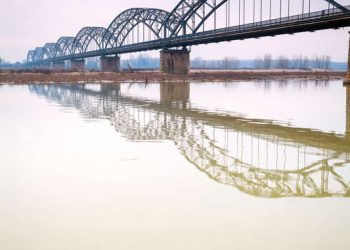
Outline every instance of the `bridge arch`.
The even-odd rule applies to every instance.
[[[170,27],[170,33],[168,33],[167,37],[173,37],[181,35],[185,35],[188,31],[193,34],[197,32],[211,16],[215,15],[218,10],[226,5],[230,6],[235,3],[237,9],[239,5],[239,15],[243,15],[241,12],[242,4],[243,4],[241,0],[238,4],[238,0],[180,0],[179,2],[171,12],[164,22]],[[349,12],[349,9],[339,3],[339,1],[331,0],[319,0],[322,2],[329,4],[329,7],[332,6],[344,12]],[[303,13],[307,12],[307,7],[301,7]],[[177,16],[177,21],[175,24],[171,17]],[[257,4],[257,8],[261,8],[262,1],[260,5],[254,1],[254,4]],[[283,4],[284,3],[280,2],[280,9]],[[227,15],[232,15],[232,13],[228,12]],[[254,10],[254,17],[256,15]],[[233,18],[232,17],[225,17],[227,18]],[[310,12],[310,5],[309,7],[308,7]],[[243,18],[240,16],[239,19]]]
[[[181,31],[183,32],[183,35],[187,33],[187,27],[191,33],[195,33],[203,26],[204,22],[218,10],[222,6],[230,0],[180,0],[179,2],[171,12],[165,21],[171,28],[171,32],[167,36],[172,37],[180,35]],[[176,24],[171,18],[173,16],[177,16],[179,20]],[[199,23],[195,24],[193,21],[194,18],[199,18]]]
[[[97,46],[97,49],[103,49],[105,46],[105,39],[104,37],[107,31],[105,28],[101,27],[85,27],[79,31],[72,44],[72,48],[71,50],[72,54],[81,53],[83,53],[87,51],[92,42]]]
[[[59,57],[68,55],[72,54],[72,48],[73,42],[75,38],[76,37],[60,37],[57,42],[54,51],[54,57]]]
[[[55,52],[56,43],[46,43],[44,47],[44,52],[43,57],[44,61],[46,59],[50,59],[55,57],[54,51]]]
[[[124,53],[152,49],[164,49],[164,47],[176,47],[187,46],[208,43],[257,37],[246,33],[243,37],[239,36],[241,31],[247,31],[258,27],[275,26],[283,22],[294,22],[302,19],[306,22],[322,20],[326,14],[330,17],[327,24],[325,22],[319,27],[315,24],[308,30],[344,27],[348,25],[348,14],[350,7],[346,5],[345,0],[318,0],[319,6],[313,7],[305,6],[304,1],[291,1],[288,5],[282,1],[276,1],[275,7],[262,6],[263,2],[272,2],[264,1],[212,0],[178,0],[177,5],[169,12],[155,8],[134,8],[126,10],[117,16],[112,22],[107,29],[100,27],[86,27],[80,30],[76,37],[60,37],[55,46],[46,44],[43,51],[35,50],[27,54],[27,60],[51,59],[65,57],[90,51],[125,46],[122,50],[101,51],[101,55],[108,53]],[[296,29],[292,28],[277,31],[277,35],[291,33],[308,31],[300,24],[295,24]],[[201,28],[214,38],[202,38]],[[134,40],[134,32],[138,37],[140,27],[144,29],[140,31],[144,38]],[[219,29],[224,32],[231,34],[229,38],[216,33]],[[165,41],[155,41],[152,45],[142,42],[161,39],[171,38]],[[217,20],[216,16],[226,12],[226,22],[222,17]],[[179,36],[191,34],[195,37],[197,32],[198,41],[193,41],[192,36]],[[266,28],[263,35],[276,35],[275,32],[268,32]],[[336,19],[342,15],[347,18],[340,21]],[[126,46],[139,43],[139,47]],[[241,6],[242,2],[249,4]],[[145,37],[145,28],[148,33]],[[215,27],[210,30],[208,26]],[[132,42],[129,42],[132,35]],[[90,55],[81,55],[85,57]]]
[[[125,41],[128,36],[138,25],[143,24],[158,39],[162,38],[161,30],[164,29],[169,30],[167,23],[164,21],[168,18],[170,13],[164,10],[152,8],[133,8],[125,11],[118,15],[112,22],[107,29],[105,36],[107,46],[114,47],[123,45]],[[170,19],[175,23],[178,23],[174,19]]]
[[[35,51],[33,50],[29,50],[27,54],[27,62],[33,62],[34,60],[34,55]]]
[[[34,50],[33,57],[33,61],[35,62],[42,61],[44,59],[45,49],[44,47],[38,47]]]

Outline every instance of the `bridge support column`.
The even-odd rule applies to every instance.
[[[63,61],[58,61],[60,62],[56,61],[58,62],[53,62],[52,65],[52,69],[55,70],[64,70],[65,66],[65,62]]]
[[[76,71],[85,71],[85,60],[83,59],[79,59],[77,60],[73,60],[69,61],[71,62],[71,70]]]
[[[163,49],[160,53],[160,71],[164,73],[177,74],[187,74],[189,73],[190,65],[190,52],[186,49],[181,50],[177,50]]]
[[[344,80],[344,84],[347,85],[349,85],[350,83],[350,36],[349,38],[349,45],[348,60],[348,65],[347,74]],[[350,35],[350,31],[349,34]]]
[[[348,86],[346,86],[346,130],[345,135],[346,133],[346,138],[350,139],[350,85]]]
[[[116,56],[112,56],[108,57],[109,56],[103,56],[100,58],[101,70],[103,72],[120,72],[120,58],[117,54]]]

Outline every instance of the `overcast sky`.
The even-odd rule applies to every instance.
[[[42,46],[47,42],[56,42],[60,36],[75,36],[80,29],[85,26],[100,26],[107,27],[114,18],[123,10],[134,7],[153,7],[160,8],[170,11],[179,0],[55,0],[0,0],[0,57],[12,62],[21,61],[26,58],[27,50]],[[242,41],[234,41],[227,43],[204,45],[192,47],[192,58],[199,56],[208,59],[217,59],[226,56],[233,56],[243,59],[253,59],[258,56],[269,52],[274,56],[282,55],[291,56],[301,54],[311,56],[317,54],[331,55],[333,61],[347,61],[349,37],[348,32],[349,28],[344,29],[320,31],[315,32],[256,39],[250,39]],[[350,0],[340,0],[339,2],[350,4]],[[159,52],[151,52],[151,56],[157,56]],[[323,0],[312,0],[314,5]]]

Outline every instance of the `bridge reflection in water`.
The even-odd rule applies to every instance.
[[[344,136],[303,128],[289,127],[272,123],[268,121],[249,119],[237,116],[230,116],[191,108],[190,101],[190,83],[165,83],[160,85],[160,102],[123,94],[119,84],[85,85],[33,85],[29,87],[32,92],[65,106],[77,108],[84,116],[90,119],[109,119],[115,130],[130,140],[136,141],[153,140],[171,140],[187,160],[214,181],[234,187],[247,194],[262,197],[310,197],[315,198],[336,196],[341,197],[350,197],[350,87],[346,87],[346,132]]]

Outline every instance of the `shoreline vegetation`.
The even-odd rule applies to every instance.
[[[186,75],[176,74],[168,74],[157,71],[148,70],[131,72],[125,71],[119,73],[99,72],[93,72],[89,71],[83,72],[40,70],[6,70],[0,71],[0,83],[5,84],[28,84],[39,83],[43,84],[58,83],[89,83],[132,82],[141,82],[145,83],[152,82],[182,82],[186,81],[199,82],[223,82],[246,81],[266,81],[275,80],[280,81],[292,79],[305,80],[318,80],[322,81],[335,80],[343,80],[347,72],[338,71],[304,70],[198,70],[192,69],[190,73]]]

